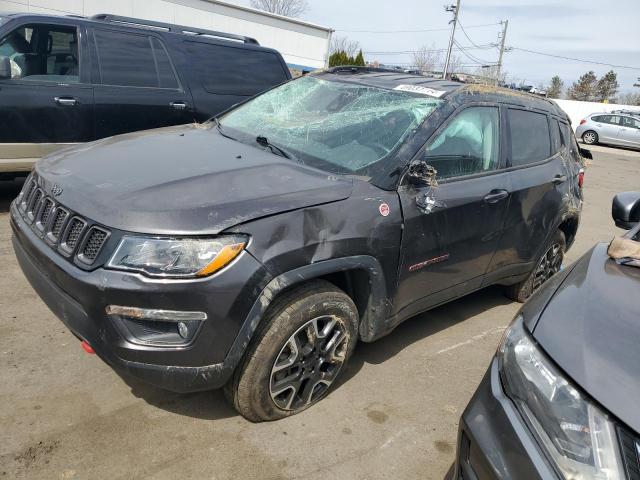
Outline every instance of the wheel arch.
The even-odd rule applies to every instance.
[[[385,330],[384,323],[390,308],[384,274],[378,260],[371,256],[363,255],[328,260],[300,267],[281,274],[272,279],[262,291],[253,305],[226,357],[225,364],[234,368],[237,366],[267,310],[276,298],[291,289],[314,280],[322,279],[330,282],[351,297],[357,307],[360,319],[359,324],[359,338],[366,342],[379,337],[381,332]]]

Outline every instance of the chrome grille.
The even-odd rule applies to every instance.
[[[92,225],[93,222],[75,214],[59,204],[38,185],[38,178],[34,172],[26,181],[16,203],[20,216],[28,223],[32,225],[32,229],[40,236],[44,237],[48,245],[70,259],[76,258],[86,265],[91,265],[95,262],[107,241],[110,235],[110,231],[96,225]]]
[[[97,227],[92,227],[87,234],[83,245],[80,251],[78,258],[82,261],[89,264],[93,263],[102,249],[109,235],[107,231]]]
[[[68,254],[72,254],[78,244],[78,241],[86,226],[86,222],[78,217],[76,216],[71,219],[68,224],[64,232],[64,234],[60,243],[61,249]]]
[[[57,207],[55,211],[54,217],[50,228],[47,235],[50,235],[50,240],[57,242],[58,239],[68,216],[68,212],[63,208]]]
[[[50,198],[46,197],[41,201],[36,218],[36,227],[39,231],[43,231],[46,226],[49,219],[52,211],[54,207],[54,202]]]

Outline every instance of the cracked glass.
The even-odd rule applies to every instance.
[[[370,167],[391,157],[407,138],[443,100],[410,92],[389,90],[360,84],[337,81],[329,81],[309,76],[287,83],[261,95],[223,116],[220,122],[226,133],[243,142],[259,144],[255,140],[260,137],[292,154],[300,162],[335,173],[363,173]]]

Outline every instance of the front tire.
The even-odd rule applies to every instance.
[[[252,422],[271,421],[296,414],[310,407],[326,396],[354,350],[357,341],[358,323],[357,309],[350,297],[329,282],[318,280],[287,292],[274,301],[233,377],[225,387],[226,396],[240,414]]]
[[[564,233],[560,230],[557,230],[554,235],[549,244],[545,249],[543,254],[536,264],[536,268],[531,273],[525,280],[517,284],[507,287],[506,292],[507,297],[518,302],[523,303],[550,278],[561,270],[562,265],[566,248],[566,241]]]
[[[597,144],[599,140],[598,134],[594,131],[591,130],[587,131],[582,135],[582,139],[585,144],[592,145]]]

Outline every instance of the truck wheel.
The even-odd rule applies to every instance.
[[[591,145],[599,143],[598,142],[598,134],[594,131],[590,130],[585,132],[582,136],[582,140],[583,140],[585,144]]]
[[[557,230],[536,266],[527,279],[517,284],[507,287],[506,296],[518,302],[523,303],[550,278],[561,270],[562,265],[566,248],[566,242],[564,232]]]
[[[293,415],[308,408],[326,396],[353,351],[357,341],[358,323],[358,311],[350,297],[329,282],[318,280],[287,292],[274,301],[234,375],[225,387],[225,395],[241,415],[252,422],[271,421]]]

